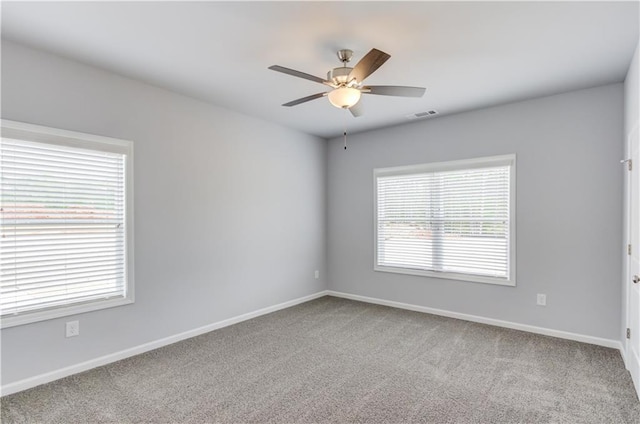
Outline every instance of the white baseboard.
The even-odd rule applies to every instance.
[[[244,321],[319,298],[328,295],[327,291],[322,291],[317,293],[292,300],[244,314],[217,322],[167,337],[130,348],[53,371],[4,385],[0,389],[0,395],[5,396],[75,374],[82,372],[165,346],[171,344]]]
[[[640,398],[640,357],[636,356],[632,351],[627,359],[628,359],[628,366],[627,368],[632,376],[632,380],[634,384],[638,398]]]
[[[422,306],[375,298],[328,290],[327,295],[369,303],[393,307],[408,310],[453,318],[517,330],[560,338],[617,349],[622,353],[623,347],[622,343],[617,340],[607,339],[540,327],[506,321],[450,311]]]
[[[62,378],[114,362],[171,344],[244,321],[319,298],[327,295],[349,299],[353,300],[442,316],[518,330],[555,337],[618,349],[624,359],[624,350],[621,341],[595,337],[495,319],[404,303],[329,290],[325,290],[316,293],[227,319],[117,352],[26,379],[4,385],[0,389],[0,395],[5,396]]]

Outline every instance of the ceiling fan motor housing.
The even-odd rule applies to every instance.
[[[343,86],[347,85],[348,77],[351,72],[353,68],[347,67],[339,67],[331,70],[327,73],[327,80],[328,80],[339,86]]]

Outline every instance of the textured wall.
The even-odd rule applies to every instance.
[[[65,339],[64,326],[67,317],[2,330],[2,385],[138,345],[323,290],[326,286],[325,214],[326,194],[326,141],[67,60],[8,42],[2,44],[2,118],[125,139],[134,141],[135,215],[135,304],[79,315],[81,336]],[[314,279],[315,269],[320,270],[321,280]]]
[[[620,326],[622,215],[622,174],[619,162],[623,153],[623,84],[615,84],[417,122],[407,125],[352,135],[344,152],[341,138],[330,140],[328,156],[328,229],[329,287],[333,290],[594,336],[619,340]],[[373,168],[463,159],[510,153],[517,154],[517,287],[509,287],[373,271]],[[536,306],[536,293],[547,293],[547,307]]]

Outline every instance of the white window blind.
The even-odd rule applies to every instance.
[[[3,135],[0,145],[0,233],[0,309],[3,318],[22,314],[108,299],[126,299],[127,293],[126,154],[95,150],[9,138]]]
[[[512,164],[501,156],[500,160],[474,161],[472,165],[464,162],[437,164],[433,166],[413,167],[395,173],[392,169],[384,170],[376,176],[377,205],[376,230],[376,268],[385,271],[425,271],[447,277],[457,276],[474,281],[492,282],[509,281],[511,268],[511,172]],[[467,278],[463,276],[476,276],[480,279]]]

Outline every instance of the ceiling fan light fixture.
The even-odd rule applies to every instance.
[[[331,104],[338,108],[343,108],[347,109],[355,105],[360,99],[361,95],[361,91],[357,89],[348,87],[341,87],[335,89],[328,93],[328,98]]]

